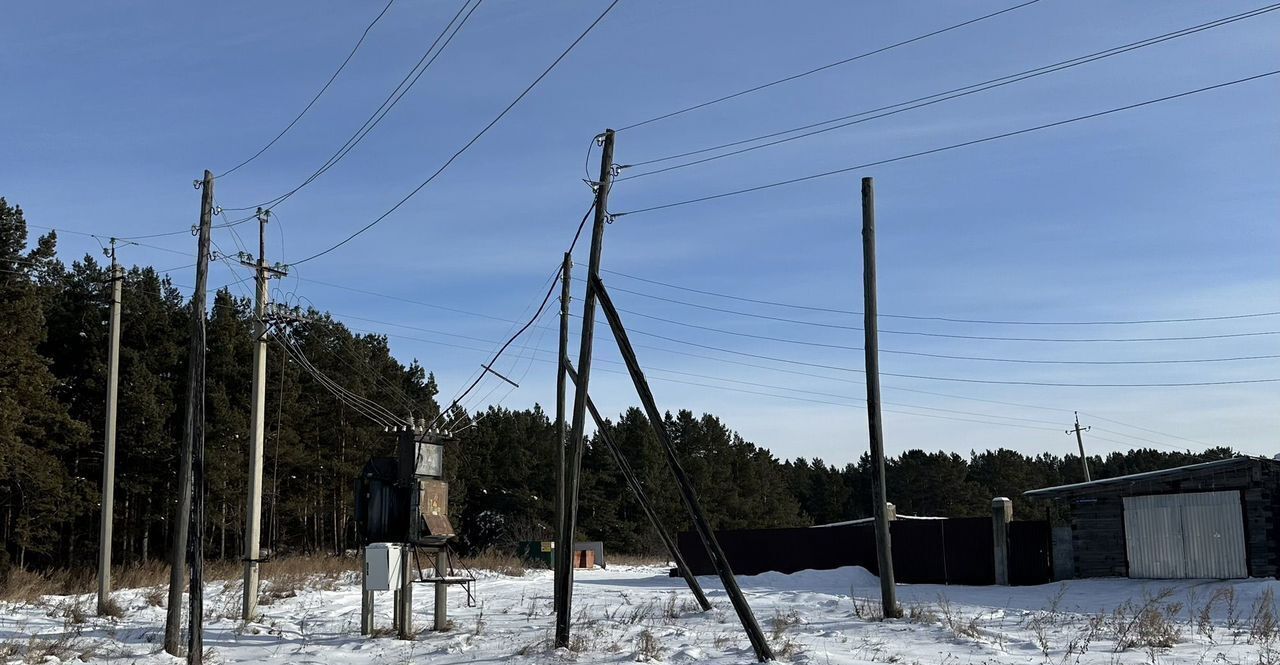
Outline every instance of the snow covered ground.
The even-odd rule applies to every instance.
[[[862,568],[746,576],[739,581],[781,661],[838,665],[881,663],[956,665],[967,663],[1082,663],[1257,664],[1280,663],[1280,626],[1274,602],[1275,580],[1197,581],[1078,580],[1060,584],[1021,588],[903,585],[898,592],[907,617],[889,621],[877,620],[878,580]],[[356,578],[310,584],[295,596],[273,599],[258,622],[243,624],[234,618],[240,601],[236,584],[212,583],[207,593],[205,642],[210,663],[355,663],[630,662],[634,661],[748,663],[755,657],[716,578],[700,578],[716,608],[702,614],[680,579],[667,576],[665,567],[622,567],[578,572],[575,593],[574,649],[556,651],[549,647],[553,626],[550,572],[532,571],[522,578],[483,573],[476,586],[478,607],[466,608],[464,595],[455,587],[450,594],[451,632],[421,631],[414,641],[359,636],[359,586]],[[86,652],[90,660],[148,664],[179,662],[160,651],[164,613],[151,589],[118,591],[116,599],[125,611],[119,620],[85,616],[93,608],[93,596],[43,597],[38,604],[0,605],[0,662],[58,662]],[[416,628],[430,626],[431,587],[419,586],[415,594]],[[377,624],[384,629],[390,626],[390,594],[379,594]]]

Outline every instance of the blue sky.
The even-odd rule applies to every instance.
[[[861,310],[858,178],[876,177],[881,313],[972,319],[1074,321],[1200,317],[1280,310],[1280,76],[1000,141],[763,191],[618,219],[607,229],[603,265],[612,271],[714,292],[834,309]],[[599,133],[1012,6],[1017,2],[621,2],[539,87],[441,176],[382,223],[331,254],[297,267],[276,294],[332,311],[355,329],[386,333],[401,360],[417,358],[435,372],[447,400],[539,300],[591,197],[582,180],[587,146]],[[290,121],[337,67],[383,2],[186,3],[10,4],[0,70],[8,103],[0,105],[0,194],[25,208],[30,223],[119,237],[188,228],[198,218],[199,194],[190,185],[207,168],[219,174],[253,153]],[[850,166],[1090,113],[1280,68],[1279,11],[1046,76],[688,169],[617,183],[609,208],[622,212]],[[1042,2],[745,97],[617,134],[616,160],[633,163],[882,106],[1128,43],[1259,7],[1243,2]],[[487,0],[413,89],[342,162],[276,209],[267,247],[272,259],[288,263],[330,246],[390,207],[485,125],[606,7],[602,2],[526,3]],[[613,299],[629,311],[695,325],[811,343],[771,342],[626,315],[661,407],[711,412],[779,456],[851,461],[866,449],[863,375],[811,366],[861,367],[861,351],[811,345],[861,346],[861,331],[738,316],[617,291]],[[886,447],[959,450],[1004,446],[1030,453],[1071,451],[1075,442],[1063,433],[1076,409],[1096,428],[1086,442],[1097,454],[1136,445],[1184,448],[1224,442],[1258,455],[1280,452],[1280,383],[1150,388],[1015,386],[885,376]],[[292,188],[334,151],[382,101],[461,4],[397,0],[331,88],[293,130],[256,161],[216,183],[216,199],[226,208],[252,205]],[[883,372],[980,380],[1055,383],[1158,383],[1280,378],[1280,360],[1160,365],[1030,365],[883,354]],[[941,338],[885,332],[880,345],[887,351],[1066,361],[1185,359],[1280,354],[1280,335],[1158,342],[1021,342]],[[1280,316],[1226,321],[1117,326],[1023,326],[883,319],[885,330],[1002,337],[1103,338],[1172,337],[1280,330]],[[497,365],[522,385],[513,392],[491,378],[470,403],[551,407],[555,318],[550,314]],[[606,274],[610,286],[716,307],[838,326],[860,326],[860,317],[733,301]],[[123,260],[166,268],[192,263],[194,238],[176,235],[124,248]],[[593,376],[593,396],[607,414],[635,403],[624,375],[601,371]],[[100,251],[94,238],[62,234],[64,258]],[[227,252],[255,241],[248,225],[214,234]],[[247,294],[230,268],[214,263],[210,282]],[[481,314],[488,318],[339,289],[319,281]],[[599,370],[620,370],[606,337],[596,346]],[[190,268],[172,274],[178,284],[194,283]],[[585,243],[578,248],[578,276],[585,274]]]

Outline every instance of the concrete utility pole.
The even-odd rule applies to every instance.
[[[556,615],[555,647],[569,646],[573,576],[572,559],[577,516],[578,470],[582,454],[582,440],[587,412],[586,403],[592,360],[592,348],[597,296],[589,281],[585,293],[583,311],[583,324],[577,368],[578,373],[567,449],[570,453],[565,465],[566,481],[565,485],[566,501],[564,520],[560,527],[556,544],[554,582],[554,603]],[[602,148],[599,178],[596,184],[593,227],[588,267],[588,278],[598,276],[605,225],[608,219],[607,204],[613,177],[614,130],[608,129],[600,136]]]
[[[204,399],[205,319],[207,277],[212,225],[214,175],[206,169],[201,187],[202,193],[195,287],[191,302],[192,318],[188,366],[188,396],[183,438],[180,445],[177,494],[178,498],[172,523],[171,568],[165,635],[165,651],[175,656],[181,655],[182,588],[186,579],[186,558],[189,549],[192,569],[190,620],[187,657],[188,663],[201,663],[203,654],[202,627],[202,574],[203,514],[195,514],[197,527],[194,534],[188,533],[193,514],[193,484],[203,493],[203,470],[195,465],[196,454],[203,455],[204,426]],[[195,508],[196,513],[202,509],[202,501]]]
[[[568,359],[569,329],[569,310],[571,291],[572,253],[565,252],[562,263],[559,332],[559,360],[557,364],[557,380],[556,384],[557,396],[556,410],[557,450],[557,491],[555,509],[556,538],[558,542],[564,521],[565,507],[565,448],[567,441],[565,410],[566,388],[566,376],[565,363]],[[556,605],[561,590],[557,571],[553,586],[553,605]]]
[[[255,337],[252,379],[248,492],[244,564],[242,620],[251,622],[257,613],[259,578],[263,465],[264,454],[265,410],[267,356],[266,341],[267,327],[265,319],[269,298],[269,281],[271,277],[283,275],[284,270],[267,266],[265,255],[265,235],[270,212],[259,209],[259,253],[255,264],[241,259],[242,264],[254,267],[256,288],[254,332]]]
[[[1087,458],[1083,444],[1081,432],[1090,430],[1092,426],[1082,428],[1079,421],[1078,412],[1075,412],[1075,423],[1073,428],[1065,431],[1069,435],[1074,433],[1076,437],[1079,449],[1085,482],[1091,482],[1091,477]]]
[[[112,238],[109,253],[111,261],[111,293],[106,411],[100,527],[97,613],[101,616],[107,614],[111,589],[112,542],[117,409],[117,398],[120,332],[121,303],[123,272],[117,263],[116,250],[116,239]]]
[[[874,188],[873,178],[864,177],[861,182],[863,235],[865,365],[867,389],[868,426],[872,459],[873,488],[873,503],[878,564],[882,594],[883,614],[886,618],[901,616],[897,602],[889,523],[886,508],[885,470],[878,362],[878,323],[875,237]]]

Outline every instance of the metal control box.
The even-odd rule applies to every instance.
[[[417,441],[416,448],[414,475],[420,477],[428,477],[438,479],[443,478],[444,473],[443,464],[443,446],[429,442]]]
[[[365,589],[369,591],[378,591],[399,590],[402,585],[402,568],[404,552],[404,546],[397,543],[371,543],[365,549]]]

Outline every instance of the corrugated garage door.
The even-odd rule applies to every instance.
[[[1124,497],[1124,522],[1130,578],[1247,578],[1243,523],[1239,493],[1232,491]]]

